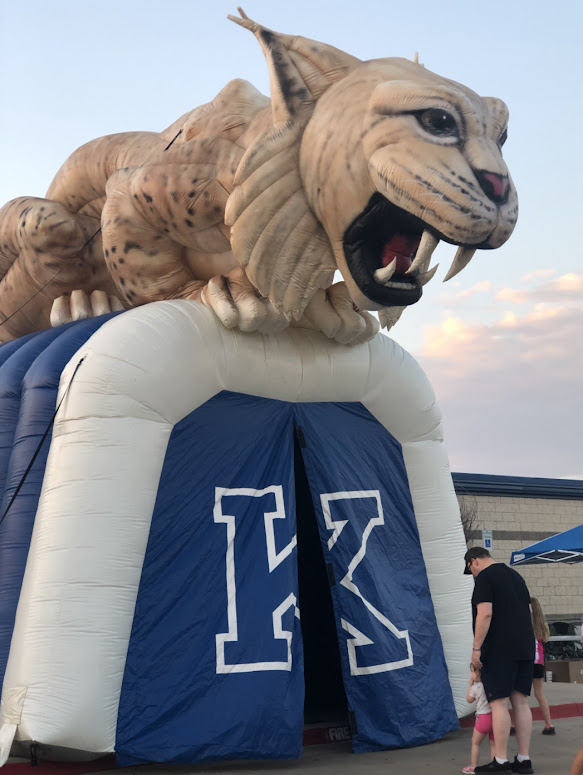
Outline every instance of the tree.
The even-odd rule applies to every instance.
[[[460,494],[457,496],[460,509],[460,514],[466,545],[474,544],[476,539],[480,538],[480,532],[481,522],[478,518],[478,506],[476,498],[472,495],[464,495]]]

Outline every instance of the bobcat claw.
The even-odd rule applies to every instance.
[[[378,333],[379,327],[377,320],[367,312],[356,308],[351,298],[345,283],[341,281],[331,286],[326,290],[318,290],[309,302],[303,315],[294,325],[298,327],[315,329],[322,332],[329,338],[343,344],[356,345],[370,340]]]
[[[281,331],[289,325],[284,316],[276,310],[268,299],[260,297],[248,279],[243,269],[237,268],[225,276],[220,275],[211,279],[202,291],[200,297],[203,304],[210,307],[221,322],[227,328],[238,328],[244,332],[258,331],[262,333],[275,333]]]
[[[77,320],[95,317],[115,311],[122,311],[124,307],[120,300],[114,296],[109,296],[106,292],[97,290],[88,295],[84,290],[73,290],[71,294],[58,297],[53,303],[50,315],[50,324],[54,327]]]

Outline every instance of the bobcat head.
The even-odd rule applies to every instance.
[[[288,317],[299,317],[316,289],[330,285],[335,270],[339,268],[356,307],[380,311],[381,323],[391,326],[405,307],[417,302],[437,267],[429,268],[431,255],[440,240],[459,246],[446,279],[450,279],[467,265],[477,249],[493,249],[503,244],[513,231],[518,212],[517,195],[500,150],[507,134],[508,110],[502,101],[481,97],[466,87],[433,73],[413,61],[395,58],[363,61],[316,41],[274,33],[250,20],[240,11],[242,18],[229,17],[254,32],[265,52],[270,73],[273,129],[255,139],[240,162],[226,212],[233,250],[257,289]]]

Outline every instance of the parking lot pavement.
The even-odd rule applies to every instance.
[[[576,703],[583,703],[583,683],[544,682],[544,692],[550,706],[559,706]],[[531,693],[530,702],[531,707],[536,708],[537,704],[535,697]],[[578,715],[583,715],[583,711]]]
[[[463,729],[448,735],[442,740],[432,744],[415,748],[366,754],[351,754],[349,743],[341,743],[306,747],[300,759],[295,761],[237,762],[223,762],[184,766],[152,765],[124,770],[127,775],[215,775],[281,775],[302,773],[306,775],[405,775],[447,775],[460,772],[469,762],[471,729]],[[534,722],[531,752],[534,768],[537,775],[567,775],[572,761],[578,749],[583,746],[583,720],[579,717],[557,720],[555,738],[541,735],[543,722]],[[512,758],[516,752],[516,740],[511,738],[508,755]],[[488,746],[484,743],[481,763],[488,761]]]
[[[125,775],[233,775],[326,775],[331,773],[347,775],[447,775],[460,772],[469,762],[471,726],[447,735],[444,739],[426,746],[367,754],[352,754],[348,742],[306,746],[300,759],[291,761],[252,761],[218,762],[195,765],[148,765],[123,769]],[[531,754],[536,775],[567,775],[576,752],[583,746],[583,684],[545,683],[545,692],[555,718],[556,737],[541,735],[544,724],[539,719],[533,723]],[[516,750],[516,739],[510,738],[509,755],[512,760]],[[488,746],[484,744],[480,763],[488,761]],[[58,765],[53,765],[52,775],[59,775]],[[537,705],[533,697],[530,705]]]

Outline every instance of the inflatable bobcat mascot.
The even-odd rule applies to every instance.
[[[242,79],[230,82],[212,102],[189,112],[161,133],[131,132],[96,139],[75,151],[58,172],[44,199],[19,197],[0,211],[0,342],[72,320],[164,299],[194,299],[209,305],[225,326],[271,333],[292,324],[317,329],[341,343],[358,343],[373,337],[379,325],[365,310],[377,310],[382,324],[391,327],[406,306],[416,303],[437,268],[429,268],[432,253],[440,239],[459,246],[446,280],[462,270],[477,249],[497,248],[509,238],[517,218],[517,197],[500,150],[506,136],[507,108],[500,100],[480,97],[464,86],[434,74],[414,62],[392,58],[363,61],[327,45],[307,39],[274,33],[241,14],[242,19],[229,17],[255,34],[265,54],[270,74],[271,101]],[[337,269],[345,281],[333,283]]]

